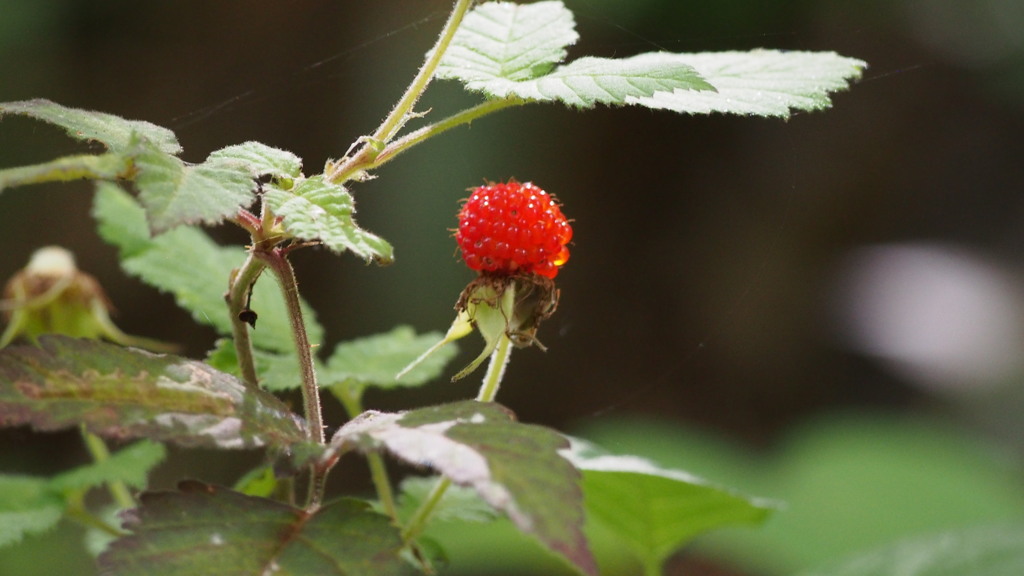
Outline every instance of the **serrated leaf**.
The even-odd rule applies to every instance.
[[[436,77],[461,80],[468,83],[490,81],[499,78],[515,81],[529,80],[546,73],[566,57],[566,47],[575,43],[578,38],[572,13],[559,1],[543,1],[530,4],[517,4],[509,2],[490,2],[477,6],[464,18],[438,68]]]
[[[321,176],[317,176],[298,181],[292,189],[286,190],[271,186],[264,192],[264,200],[276,216],[283,218],[283,225],[288,233],[301,240],[319,241],[332,250],[339,253],[348,250],[367,260],[374,260],[381,264],[389,264],[393,259],[393,249],[386,241],[358,227],[353,218],[355,210],[353,199],[343,186],[325,182]]]
[[[572,107],[591,108],[597,104],[622,105],[633,103],[633,99],[667,91],[714,91],[715,87],[707,82],[689,65],[673,54],[661,53],[650,53],[622,59],[584,57],[557,68],[549,74],[527,81],[514,81],[503,78],[470,82],[466,84],[467,89],[483,92],[492,97],[502,98],[515,97],[538,102],[557,101]]]
[[[697,535],[712,529],[740,524],[756,524],[764,521],[775,506],[767,501],[751,498],[716,486],[685,472],[661,468],[649,460],[633,456],[616,456],[605,453],[577,439],[566,456],[582,471],[584,492],[587,512],[601,522],[630,547],[651,573],[657,572],[668,557]]]
[[[113,153],[96,155],[79,155],[62,157],[48,162],[34,165],[9,168],[0,170],[0,191],[12,187],[47,182],[64,182],[82,179],[106,179],[111,180],[126,177],[132,166],[129,158]]]
[[[231,334],[231,323],[224,297],[230,271],[245,262],[246,254],[243,248],[219,246],[203,231],[189,227],[180,227],[154,238],[150,237],[144,211],[132,197],[115,184],[99,183],[92,213],[99,223],[99,231],[102,238],[120,249],[122,267],[130,274],[163,291],[173,294],[179,306],[191,312],[196,321],[213,327],[222,334]],[[266,274],[255,286],[251,306],[259,315],[256,329],[251,332],[254,345],[265,350],[295,353],[287,312],[278,286],[271,274]],[[310,307],[303,301],[303,314],[310,340],[315,343],[323,339],[323,331]]]
[[[1024,524],[973,527],[905,540],[862,553],[824,569],[800,574],[805,576],[1017,576],[1024,573]]]
[[[152,146],[143,144],[143,151],[134,160],[139,172],[134,182],[139,190],[139,198],[146,211],[150,227],[154,233],[161,233],[182,224],[216,224],[254,202],[257,185],[248,167],[240,162],[211,158],[202,164],[191,165]]]
[[[384,449],[404,461],[416,465],[434,468],[456,484],[471,487],[489,504],[507,514],[520,530],[537,538],[545,547],[559,555],[586,574],[597,574],[597,568],[582,532],[583,514],[578,471],[557,452],[567,446],[567,440],[555,431],[543,427],[513,422],[511,412],[496,404],[466,401],[394,414],[368,412],[347,423],[332,438],[331,451],[342,452],[354,448],[367,451]],[[330,452],[324,458],[334,457]]]
[[[397,528],[391,526],[388,518],[371,511],[366,503],[349,499],[328,504],[311,513],[276,501],[248,496],[227,489],[188,481],[179,486],[180,492],[158,492],[142,494],[140,507],[126,517],[125,528],[132,530],[132,535],[115,541],[99,559],[101,572],[109,576],[146,574],[150,576],[213,576],[273,574],[283,576],[397,576],[415,573],[411,565],[399,556],[403,544]]]
[[[300,158],[293,153],[268,146],[259,142],[252,141],[241,144],[228,146],[210,154],[207,161],[217,163],[234,164],[244,167],[254,179],[267,175],[277,178],[294,178],[301,175],[302,162]]]
[[[151,469],[164,460],[166,451],[163,445],[149,440],[142,440],[115,452],[106,460],[91,463],[55,476],[50,482],[50,488],[59,492],[87,489],[112,482],[122,482],[130,487],[142,488],[146,486],[148,474]]]
[[[122,156],[128,156],[133,154],[140,139],[149,142],[164,154],[176,154],[181,152],[181,147],[170,130],[144,121],[129,120],[110,114],[66,107],[44,99],[36,99],[27,101],[0,103],[0,117],[9,113],[27,116],[65,128],[70,137],[83,141],[96,141],[107,147],[110,151]]]
[[[248,389],[238,379],[217,371],[202,363],[171,355],[158,355],[90,340],[78,340],[61,336],[43,336],[39,347],[23,346],[0,349],[0,426],[30,425],[40,431],[60,430],[84,424],[87,429],[99,435],[114,438],[147,437],[186,446],[200,446],[220,448],[244,448],[268,445],[285,445],[305,439],[304,424],[281,401],[268,393]]]
[[[457,353],[456,346],[446,347],[433,354],[404,375],[401,380],[396,380],[396,374],[437,342],[443,336],[435,332],[417,335],[411,327],[399,326],[389,332],[338,344],[327,363],[326,369],[321,374],[320,381],[325,385],[348,382],[353,382],[359,385],[389,388],[404,386],[419,386],[439,376],[447,364]]]
[[[56,526],[63,514],[65,507],[63,499],[49,489],[47,479],[13,475],[0,475],[0,547],[17,543],[26,535],[44,532]]]
[[[462,81],[469,90],[481,92],[493,98],[519,98],[531,101],[557,101],[573,107],[589,108],[597,104],[625,105],[628,98],[650,96],[659,91],[686,90],[714,90],[690,65],[671,54],[655,53],[620,59],[585,57],[556,68],[566,55],[565,47],[578,40],[572,13],[560,2],[549,1],[522,5],[500,2],[482,4],[467,15],[438,68],[437,77]]]
[[[686,54],[678,54],[678,58],[690,65],[715,88],[715,92],[678,90],[662,91],[648,97],[629,97],[627,103],[691,114],[721,113],[764,116],[788,117],[793,110],[810,111],[825,109],[831,106],[829,93],[847,89],[850,81],[858,79],[867,64],[860,60],[841,56],[832,52],[790,52],[771,50],[755,50],[747,52],[738,51]]]

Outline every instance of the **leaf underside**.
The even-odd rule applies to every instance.
[[[80,340],[59,336],[43,336],[39,347],[29,346],[10,347],[0,351],[0,426],[31,425],[35,430],[48,431],[75,427],[81,424],[94,433],[111,438],[147,437],[183,445],[222,448],[249,448],[267,445],[287,445],[305,439],[304,424],[281,401],[268,393],[248,389],[236,378],[217,371],[202,363],[170,355],[158,355],[90,340]]]
[[[276,501],[248,496],[227,489],[194,482],[183,482],[177,492],[152,492],[141,495],[141,506],[126,516],[125,527],[133,534],[115,541],[99,559],[101,573],[108,575],[193,576],[199,574],[211,576],[274,574],[284,576],[401,576],[415,574],[413,567],[398,555],[403,546],[397,527],[392,527],[388,518],[371,511],[367,503],[348,499],[327,504],[312,514]]]
[[[504,2],[489,2],[478,6],[464,19],[437,71],[437,77],[462,81],[468,90],[480,92],[491,98],[515,98],[535,102],[560,102],[574,108],[589,108],[595,105],[635,105],[690,114],[724,113],[729,114],[787,117],[795,110],[810,111],[830,107],[829,93],[846,89],[850,81],[859,78],[866,63],[829,52],[788,52],[762,49],[747,52],[687,53],[653,52],[620,59],[583,57],[559,66],[566,54],[566,47],[578,40],[572,15],[559,0],[520,5]]]

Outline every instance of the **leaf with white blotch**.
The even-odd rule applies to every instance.
[[[244,167],[254,179],[267,175],[279,179],[295,178],[301,174],[302,162],[300,158],[293,153],[268,146],[258,142],[250,141],[242,144],[228,146],[213,152],[209,156],[207,162],[234,164]]]
[[[148,440],[142,440],[114,452],[110,457],[103,460],[90,463],[57,475],[50,482],[50,488],[62,492],[86,489],[112,482],[122,482],[132,488],[143,488],[147,485],[148,474],[151,469],[164,460],[167,451],[162,444]]]
[[[436,378],[448,363],[457,353],[457,347],[453,346],[440,349],[404,375],[401,380],[395,378],[397,373],[436,343],[442,336],[438,333],[417,334],[410,326],[399,326],[389,332],[342,343],[336,347],[320,377],[320,381],[326,385],[349,382],[359,386],[371,386],[385,388],[420,386]]]
[[[659,572],[662,564],[670,555],[696,536],[711,529],[742,524],[762,523],[776,506],[768,501],[749,497],[717,486],[685,472],[661,468],[649,460],[633,456],[619,456],[608,454],[580,440],[574,440],[572,450],[563,453],[583,473],[583,487],[588,515],[599,521],[616,535],[618,541],[626,543],[651,573]]]
[[[143,121],[127,120],[111,114],[66,107],[44,99],[36,99],[27,101],[0,103],[0,117],[6,114],[17,114],[27,116],[62,127],[66,130],[69,136],[78,140],[99,142],[112,152],[122,156],[133,155],[140,140],[145,140],[165,154],[178,154],[182,149],[171,130]]]
[[[864,552],[819,570],[801,572],[801,576],[1016,576],[1024,573],[1024,524],[978,525],[931,535],[914,537]]]
[[[65,505],[63,498],[49,488],[47,479],[25,476],[0,474],[0,547],[18,543],[25,535],[41,533],[51,529],[57,525],[64,513]]]
[[[841,56],[833,52],[791,52],[771,50],[754,50],[750,51],[714,52],[676,55],[680,60],[690,65],[714,87],[716,91],[691,91],[685,90],[661,91],[650,96],[629,98],[627,103],[691,114],[719,113],[776,117],[788,117],[793,110],[812,111],[825,109],[831,106],[830,93],[847,89],[851,80],[859,79],[867,64],[860,60]]]
[[[232,326],[224,296],[230,271],[245,262],[246,252],[242,247],[218,246],[204,231],[190,227],[180,227],[154,238],[150,236],[144,211],[132,197],[115,184],[103,182],[98,185],[92,213],[99,223],[99,233],[103,239],[119,248],[121,265],[130,274],[159,289],[173,294],[178,305],[189,311],[197,322],[212,326],[222,334],[231,334]],[[272,275],[266,274],[255,286],[250,307],[258,314],[257,327],[250,332],[254,345],[265,350],[295,354],[287,311],[278,286]],[[323,337],[323,329],[316,319],[314,311],[303,301],[303,315],[310,340],[318,343]]]
[[[140,507],[125,516],[125,527],[133,533],[114,542],[99,558],[100,572],[109,576],[146,574],[150,576],[245,575],[276,574],[284,576],[400,576],[416,574],[411,565],[399,555],[404,546],[398,530],[387,517],[371,511],[367,503],[350,499],[333,502],[311,512],[272,500],[247,496],[228,489],[195,482],[182,482],[177,492],[152,492],[142,494]]]
[[[35,430],[50,431],[76,427],[81,424],[98,435],[115,438],[146,437],[187,446],[219,448],[248,448],[269,445],[287,445],[305,439],[304,423],[277,398],[263,391],[249,389],[236,378],[213,369],[206,364],[171,355],[159,355],[91,340],[80,340],[59,336],[45,336],[39,339],[40,346],[9,347],[0,351],[0,426],[31,425]]]
[[[191,165],[150,145],[143,144],[143,151],[135,159],[135,164],[139,171],[135,181],[141,203],[145,207],[150,227],[154,233],[161,233],[183,224],[216,224],[237,213],[239,209],[249,206],[254,200],[257,185],[248,167],[243,163],[212,157],[202,164]]]
[[[493,98],[519,98],[531,101],[558,101],[573,107],[590,108],[596,104],[623,105],[631,98],[650,96],[660,91],[685,90],[715,90],[689,64],[672,54],[660,53],[645,54],[623,59],[585,57],[555,68],[566,55],[564,47],[574,42],[577,38],[571,13],[559,2],[542,2],[524,5],[493,2],[479,6],[465,18],[438,69],[438,77],[463,81],[469,90],[482,92]]]
[[[531,4],[518,4],[507,2],[491,2],[480,5],[467,14],[456,33],[437,70],[438,78],[454,79],[469,83],[490,81],[500,78],[516,81],[528,80],[546,74],[567,55],[566,48],[578,39],[573,14],[561,2],[544,1]]]
[[[466,401],[399,413],[367,412],[347,423],[333,436],[329,450],[322,458],[329,460],[351,449],[366,451],[385,450],[400,459],[414,465],[431,467],[458,485],[471,487],[489,504],[505,513],[520,530],[537,538],[541,544],[586,574],[597,574],[597,568],[582,531],[583,513],[578,471],[558,453],[569,444],[563,436],[551,429],[515,422],[510,412],[497,404]]]
[[[268,186],[264,194],[264,200],[276,216],[282,217],[285,230],[293,236],[301,240],[320,241],[328,248],[338,253],[348,250],[367,260],[374,260],[380,264],[389,264],[393,259],[393,249],[388,243],[379,237],[358,227],[353,218],[355,208],[353,198],[343,186],[326,182],[320,176],[299,180],[293,188],[286,190],[273,186]]]

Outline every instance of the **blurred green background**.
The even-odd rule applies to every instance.
[[[559,276],[561,307],[538,335],[550,351],[518,351],[499,398],[523,419],[594,438],[613,451],[639,452],[722,483],[791,502],[764,530],[720,535],[673,560],[670,570],[690,574],[782,574],[903,535],[1024,518],[1022,392],[1024,191],[1024,5],[1014,0],[775,1],[567,0],[583,38],[569,56],[758,48],[831,50],[870,62],[865,78],[825,113],[799,114],[789,120],[683,116],[632,108],[578,112],[540,104],[486,118],[420,146],[355,189],[359,224],[394,243],[398,263],[384,270],[313,249],[295,255],[301,286],[329,331],[324,346],[409,323],[421,331],[446,329],[453,304],[471,275],[458,260],[449,230],[465,190],[488,179],[530,179],[562,199],[575,230],[571,261]],[[216,148],[251,140],[294,151],[312,174],[377,125],[411,78],[450,8],[449,0],[178,2],[0,0],[0,102],[39,97],[168,126],[178,134],[187,160],[199,161]],[[9,278],[40,245],[65,245],[107,289],[125,331],[183,343],[199,357],[214,341],[169,299],[121,273],[112,250],[93,231],[90,185],[74,183],[6,191],[0,198],[0,278]],[[16,429],[0,434],[0,471],[44,474],[85,459],[75,435],[35,435]],[[20,117],[0,121],[0,167],[42,161],[77,148],[57,130]],[[0,574],[84,574],[80,556],[41,553],[79,535],[72,526],[16,552],[0,549]],[[183,475],[226,484],[257,455],[178,452],[156,473],[155,486],[166,488]],[[473,380],[413,392],[370,395],[368,405],[395,409],[470,396],[477,383]],[[422,104],[436,118],[476,99],[453,85],[437,84]],[[469,555],[466,574],[527,574],[512,558],[483,569]],[[359,490],[367,488],[361,470],[343,470],[332,481]],[[242,243],[241,231],[215,230],[222,242]],[[466,541],[465,547],[495,553],[494,544]]]

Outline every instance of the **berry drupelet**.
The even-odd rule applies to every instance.
[[[569,258],[568,242],[572,239],[572,229],[554,198],[534,184],[511,180],[506,183],[493,183],[475,188],[459,212],[459,225],[455,237],[467,266],[488,276],[509,276],[538,275],[552,280]]]

